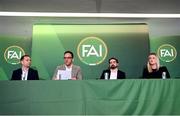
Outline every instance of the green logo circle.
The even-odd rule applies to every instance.
[[[79,43],[79,44],[77,48],[77,53],[80,60],[84,63],[88,65],[92,65],[91,66],[100,64],[101,63],[104,61],[107,55],[108,49],[107,51],[107,47],[104,41],[103,42],[100,38],[96,37],[88,37],[84,39]]]
[[[7,62],[13,65],[19,64],[20,63],[20,59],[24,54],[25,56],[25,53],[23,49],[21,47],[17,46],[11,46],[7,48],[4,53],[4,57]]]
[[[166,62],[170,62],[174,60],[175,60],[176,56],[177,56],[177,52],[175,48],[176,47],[171,46],[173,45],[168,44],[165,44],[161,45],[158,49],[157,53],[159,58],[163,61]]]

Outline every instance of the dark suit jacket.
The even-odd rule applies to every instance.
[[[27,79],[28,80],[39,80],[38,71],[31,68],[29,68]],[[11,80],[21,80],[22,70],[21,68],[18,69],[13,71],[13,72]]]
[[[118,70],[117,74],[118,73],[117,75],[117,79],[125,79],[125,72],[123,72],[119,70]],[[105,70],[103,71],[101,76],[100,79],[105,79],[105,74],[107,71],[108,75],[108,79],[110,79],[110,75],[111,71],[108,69],[109,70]]]
[[[161,66],[163,67],[160,67],[158,71],[154,71],[150,73],[149,74],[148,70],[146,66],[143,70],[143,78],[150,79],[161,79],[162,77],[162,73],[165,72],[166,72],[166,78],[170,78],[170,75],[167,68],[165,66]]]

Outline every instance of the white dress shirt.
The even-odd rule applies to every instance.
[[[117,74],[118,70],[116,69],[114,70],[109,70],[111,71],[110,76],[110,80],[113,79],[111,80],[116,79],[117,79]]]
[[[69,68],[66,66],[65,66],[67,74],[68,72],[70,76],[71,77],[67,77],[68,79],[72,79],[71,78],[72,66]]]
[[[26,70],[22,69],[21,81],[22,80],[27,80],[28,75],[28,71],[29,69]]]

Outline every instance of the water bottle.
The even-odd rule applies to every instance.
[[[106,81],[107,79],[108,81],[108,76],[109,76],[108,72],[105,72],[104,76]]]
[[[162,72],[162,79],[166,79],[166,72]]]

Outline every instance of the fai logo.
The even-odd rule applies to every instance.
[[[88,37],[84,39],[79,43],[79,44],[77,48],[77,53],[80,60],[84,63],[88,65],[97,65],[103,62],[105,59],[107,55],[107,51],[108,52],[106,44],[99,38],[95,37]]]
[[[25,56],[25,53],[23,49],[21,47],[17,46],[11,46],[7,48],[4,53],[4,57],[7,62],[11,64],[15,65],[20,63],[20,59],[24,54]]]
[[[163,44],[165,45],[161,45],[158,49],[157,53],[160,59],[165,62],[169,62],[173,61],[176,57],[177,56],[177,52],[175,48],[176,47],[171,46],[173,45],[167,44]]]

